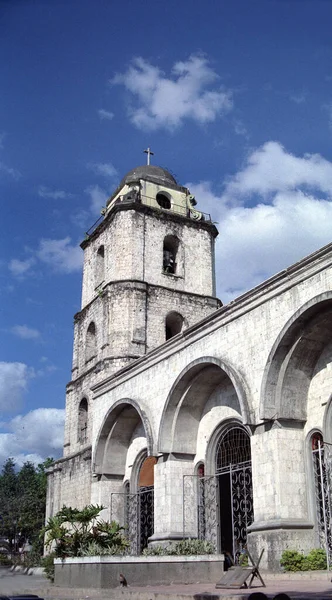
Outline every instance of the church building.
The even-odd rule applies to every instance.
[[[102,518],[117,521],[126,527],[133,554],[140,554],[145,547],[190,538],[210,539],[218,553],[228,550],[235,558],[246,544],[255,557],[264,548],[263,566],[277,570],[282,551],[287,548],[307,552],[316,547],[332,547],[329,458],[332,439],[332,243],[280,273],[225,306],[216,298],[214,252],[217,230],[209,214],[204,214],[204,198],[195,198],[167,170],[150,164],[130,170],[109,199],[100,219],[81,244],[84,256],[81,310],[74,316],[74,343],[71,382],[67,385],[64,454],[48,472],[47,518],[53,515],[64,505],[81,508],[90,503],[103,505]],[[227,263],[222,274],[227,279]]]

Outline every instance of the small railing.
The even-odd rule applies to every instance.
[[[172,201],[169,208],[160,206],[155,197],[151,197],[137,193],[136,198],[134,198],[130,201],[136,203],[145,205],[150,207],[157,211],[168,213],[177,214],[196,221],[202,221],[210,223],[212,222],[210,214],[182,204],[177,204]],[[105,218],[106,210],[85,233],[86,239],[88,239],[104,219]],[[114,203],[113,206],[121,204],[126,194],[119,196]]]

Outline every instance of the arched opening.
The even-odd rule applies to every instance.
[[[159,192],[158,194],[157,192],[156,198],[158,205],[162,208],[168,210],[171,208],[171,198],[167,193],[163,192]]]
[[[226,418],[241,418],[245,424],[248,417],[247,396],[242,378],[226,363],[214,357],[204,357],[194,361],[184,369],[173,385],[167,398],[160,425],[158,451],[165,453],[173,452],[192,455],[196,455],[198,443],[201,447],[202,456],[206,453],[207,436],[212,434],[215,424]],[[201,439],[198,432],[201,423],[204,424],[204,432]],[[210,474],[214,474],[212,462],[206,465],[209,470]]]
[[[247,529],[253,521],[253,502],[250,441],[248,433],[244,427],[239,424],[231,424],[219,434],[215,448],[215,470],[217,481],[217,490],[219,501],[219,522],[220,538],[219,543],[221,552],[230,553],[235,563],[247,543]]]
[[[78,443],[86,443],[88,436],[88,402],[86,398],[83,398],[80,402],[79,406],[78,415]]]
[[[139,470],[137,487],[138,491],[139,524],[139,551],[142,552],[148,545],[148,541],[154,532],[154,466],[158,460],[154,457],[150,456],[143,459]]]
[[[108,413],[99,432],[93,459],[93,473],[103,476],[101,493],[107,498],[110,506],[110,519],[115,520],[126,527],[132,554],[140,553],[141,541],[141,528],[140,491],[144,492],[144,485],[153,485],[153,473],[149,467],[150,459],[153,449],[153,442],[150,424],[146,415],[135,401],[130,399],[124,399],[116,402]],[[152,508],[152,524],[153,522],[153,506]],[[144,508],[147,522],[147,512]]]
[[[94,322],[91,322],[88,327],[86,336],[85,347],[85,360],[86,362],[90,360],[95,357],[97,353],[96,336],[96,327]]]
[[[163,272],[166,274],[175,274],[177,271],[177,257],[179,246],[179,242],[178,238],[172,235],[169,235],[164,238],[163,247]]]
[[[96,257],[95,276],[95,287],[97,287],[101,285],[105,278],[105,254],[104,245],[101,245],[98,249]]]
[[[332,298],[327,298],[328,292],[319,297],[315,298],[295,314],[280,333],[271,351],[264,374],[261,392],[262,403],[260,409],[260,418],[265,419],[285,418],[306,421],[307,415],[308,392],[314,376],[318,377],[318,368],[323,372],[328,362],[332,360],[331,352],[332,344]],[[319,359],[326,350],[325,364],[319,365]]]
[[[168,340],[176,335],[182,331],[184,320],[181,314],[177,312],[173,311],[168,313],[166,317],[165,326],[165,334],[166,340]]]

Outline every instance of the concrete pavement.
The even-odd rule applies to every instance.
[[[154,587],[150,586],[142,587],[115,588],[107,590],[58,588],[49,584],[43,577],[33,575],[29,576],[18,573],[12,573],[0,569],[0,594],[36,593],[47,600],[97,600],[101,599],[114,600],[241,600],[246,600],[253,591],[262,591],[272,600],[278,592],[286,592],[292,600],[304,600],[308,599],[325,600],[332,599],[332,592],[331,573],[317,572],[294,574],[262,574],[266,583],[266,588],[258,587],[247,590],[216,590],[215,584],[209,584],[171,585]]]

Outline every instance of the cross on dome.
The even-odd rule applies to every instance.
[[[149,147],[143,152],[147,154],[147,165],[150,165],[150,156],[153,156],[154,154],[155,153],[151,151],[150,147]]]

